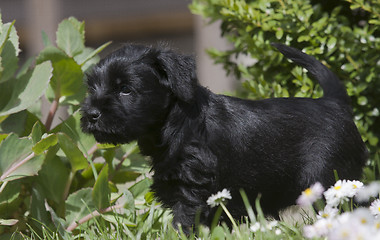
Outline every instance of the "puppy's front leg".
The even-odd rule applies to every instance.
[[[187,205],[181,202],[177,202],[172,208],[173,214],[173,226],[177,229],[181,226],[183,231],[185,234],[189,234],[194,227],[197,214],[201,212],[201,209],[190,205]]]

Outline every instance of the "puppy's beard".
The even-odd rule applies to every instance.
[[[130,136],[126,130],[121,126],[119,126],[115,124],[106,124],[100,121],[94,122],[89,121],[84,117],[82,117],[81,122],[81,127],[84,133],[92,134],[95,138],[97,142],[102,143],[121,144],[130,142],[135,139],[133,138],[135,137]]]

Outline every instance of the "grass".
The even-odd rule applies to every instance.
[[[301,231],[302,225],[297,223],[291,224],[284,221],[276,221],[264,218],[260,209],[259,200],[256,201],[256,208],[259,209],[257,215],[254,214],[252,208],[249,204],[247,199],[243,193],[242,195],[249,215],[239,222],[232,219],[227,219],[232,222],[232,230],[223,222],[215,225],[211,229],[203,226],[197,227],[197,232],[186,236],[183,231],[174,229],[171,223],[172,217],[168,211],[163,209],[153,202],[149,209],[140,210],[136,210],[133,214],[129,213],[128,216],[115,212],[104,214],[91,220],[79,226],[76,230],[71,233],[66,232],[60,235],[57,231],[42,227],[40,233],[35,232],[32,227],[29,227],[28,236],[17,231],[12,235],[0,237],[0,240],[6,239],[23,240],[53,240],[63,239],[72,240],[76,239],[85,240],[89,239],[119,240],[130,239],[134,240],[147,239],[178,239],[187,240],[210,239],[214,240],[218,239],[222,240],[243,239],[263,239],[267,240],[292,239],[296,240],[304,238]],[[228,210],[222,202],[218,207],[228,215]]]

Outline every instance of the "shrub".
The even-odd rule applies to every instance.
[[[378,171],[380,159],[379,155],[378,140],[380,136],[380,122],[379,118],[380,100],[380,3],[376,0],[321,1],[297,0],[256,0],[252,1],[234,0],[194,0],[190,7],[193,13],[198,14],[210,20],[210,22],[220,20],[222,33],[233,45],[230,50],[222,51],[215,49],[208,49],[209,55],[218,63],[223,65],[228,74],[233,74],[243,82],[244,91],[240,91],[238,95],[253,99],[273,97],[320,97],[322,92],[318,85],[307,77],[307,73],[301,68],[284,60],[282,55],[271,47],[270,42],[281,42],[294,47],[302,49],[307,53],[314,56],[330,68],[344,81],[353,106],[356,124],[371,153],[369,168],[365,170],[367,180],[379,178]],[[246,56],[256,60],[254,64],[241,61],[241,56]]]

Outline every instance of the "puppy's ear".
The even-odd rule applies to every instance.
[[[192,57],[173,53],[174,52],[168,51],[161,51],[157,57],[161,75],[160,83],[169,88],[177,98],[185,102],[191,102],[195,97],[195,90],[198,83],[197,80],[195,65],[195,61]]]

